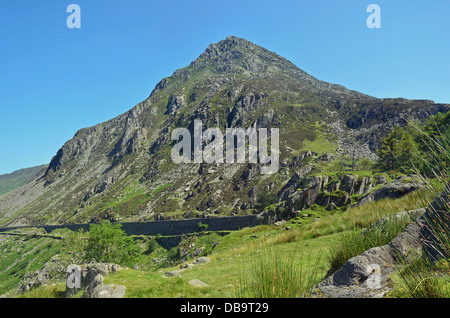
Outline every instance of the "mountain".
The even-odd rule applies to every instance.
[[[253,213],[257,212],[257,196],[263,188],[277,195],[297,170],[312,162],[315,168],[309,172],[317,172],[345,157],[376,159],[376,150],[381,139],[397,124],[404,125],[407,120],[423,121],[431,115],[450,110],[450,105],[421,100],[375,98],[337,85],[318,80],[277,54],[239,37],[229,37],[217,43],[210,44],[204,52],[188,66],[161,80],[146,99],[125,113],[99,125],[79,130],[74,137],[63,145],[40,176],[4,198],[0,199],[0,226],[96,222],[102,219],[129,221],[137,221]],[[222,131],[231,127],[279,128],[280,166],[277,173],[270,175],[259,174],[259,163],[220,164],[174,164],[170,155],[175,141],[170,140],[174,128],[188,128],[192,133],[195,119],[202,120],[203,129],[218,128]]]
[[[42,165],[18,170],[11,173],[7,174],[0,175],[0,196],[13,190],[20,187],[29,182],[35,177],[36,177],[38,173],[47,168],[47,165]]]

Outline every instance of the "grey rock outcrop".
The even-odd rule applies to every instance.
[[[167,113],[173,115],[179,109],[186,106],[186,105],[183,94],[180,94],[176,95],[172,95],[169,100],[167,107]]]
[[[280,192],[278,202],[285,201],[282,206],[287,214],[307,209],[315,204],[323,206],[330,210],[336,207],[341,207],[346,206],[352,203],[350,196],[354,194],[361,195],[371,190],[373,186],[373,177],[361,177],[357,175],[342,175],[337,178],[334,178],[327,175],[308,177],[302,177],[302,175],[307,174],[308,170],[304,167],[289,180],[284,188]]]
[[[123,298],[125,295],[126,287],[122,285],[112,284],[103,285],[103,276],[99,273],[91,282],[86,288],[82,298]]]
[[[23,279],[18,288],[17,293],[21,294],[27,292],[36,287],[47,284],[54,280],[61,278],[61,273],[63,273],[65,269],[65,263],[61,259],[54,255],[49,261],[44,264],[40,270],[30,273],[26,273]]]
[[[401,176],[389,183],[387,178],[383,176],[372,177],[370,176],[361,176],[349,174],[344,174],[337,177],[328,175],[308,176],[312,169],[309,165],[301,168],[287,181],[285,185],[278,194],[278,199],[279,205],[273,210],[261,212],[259,216],[259,224],[272,224],[277,221],[290,219],[298,215],[300,211],[305,210],[316,204],[324,207],[328,210],[332,210],[338,207],[348,207],[354,204],[354,198],[361,197],[356,203],[357,206],[371,201],[375,201],[386,198],[398,198],[411,192],[420,189],[425,189],[426,185],[414,176]]]
[[[424,224],[422,216],[416,223],[409,224],[406,229],[387,245],[379,247],[372,248],[357,256],[350,259],[338,270],[333,274],[325,279],[312,289],[313,297],[346,298],[379,298],[384,296],[392,289],[389,284],[389,274],[396,270],[405,262],[410,262],[416,259],[421,255],[423,246],[425,241],[422,231]]]
[[[126,289],[125,286],[121,285],[113,284],[108,284],[106,285],[100,285],[95,288],[94,289],[91,294],[90,298],[124,298]]]
[[[412,178],[408,176],[399,176],[398,178],[391,182],[385,185],[379,189],[371,192],[364,196],[358,200],[357,205],[364,204],[371,201],[374,201],[385,198],[391,198],[395,199],[407,194],[415,190],[424,189],[426,185],[425,185],[416,178]]]
[[[278,202],[284,201],[288,199],[290,195],[291,195],[295,192],[298,187],[299,182],[304,178],[312,171],[313,167],[312,165],[307,165],[303,167],[302,167],[296,171],[286,184],[281,190],[278,195]],[[302,162],[303,158],[299,159],[298,160]],[[295,160],[296,163],[298,161],[296,160]]]
[[[75,265],[71,265],[68,267],[74,266],[80,268],[80,286],[81,290],[84,290],[82,298],[120,298],[124,296],[125,291],[125,287],[118,285],[103,285],[103,278],[107,276],[110,273],[115,273],[124,268],[119,265],[110,263],[92,263],[90,264],[86,264],[79,266]],[[76,288],[72,288],[72,286],[66,285],[66,297],[72,297],[79,290]]]

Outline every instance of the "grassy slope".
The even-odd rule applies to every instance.
[[[106,278],[105,283],[123,284],[127,287],[126,297],[238,297],[242,295],[249,296],[246,289],[249,283],[246,279],[262,264],[255,263],[262,254],[270,253],[272,259],[290,258],[289,262],[309,279],[312,274],[314,282],[320,281],[329,269],[328,260],[329,247],[336,243],[347,233],[364,229],[384,215],[418,208],[423,206],[417,199],[417,194],[412,194],[398,200],[382,200],[376,203],[357,208],[350,209],[346,212],[324,216],[320,221],[313,221],[313,217],[305,219],[295,219],[288,222],[289,230],[273,226],[262,226],[244,229],[230,234],[221,240],[210,256],[211,262],[182,271],[179,277],[164,277],[164,272],[178,269],[178,267],[164,269],[160,272],[154,271],[125,270]],[[187,283],[192,279],[200,279],[210,287],[194,288]],[[299,293],[289,297],[301,296]]]
[[[38,166],[19,170],[9,174],[0,175],[0,195],[4,194],[13,190],[25,184],[30,181],[36,176],[39,171],[45,167],[45,165]]]
[[[328,213],[317,211],[310,217],[298,217],[287,222],[284,227],[272,226],[260,226],[236,231],[218,239],[218,243],[209,256],[211,262],[198,265],[180,272],[180,276],[164,277],[165,272],[179,269],[179,265],[161,269],[138,270],[126,269],[105,278],[104,284],[112,283],[126,286],[126,297],[133,298],[213,297],[261,297],[254,288],[271,282],[256,281],[259,274],[264,270],[274,273],[288,275],[291,281],[298,281],[303,278],[309,280],[314,284],[322,280],[330,267],[329,259],[330,249],[336,246],[350,233],[359,233],[381,217],[402,211],[410,210],[426,206],[427,202],[421,201],[421,194],[415,192],[397,200],[387,199],[367,204],[361,207],[353,207],[344,212]],[[48,238],[14,237],[10,243],[0,242],[1,253],[0,262],[0,294],[9,290],[18,283],[25,272],[38,269],[53,255],[61,251],[58,241]],[[64,289],[64,283],[55,286],[51,285],[34,289],[23,297],[59,297]],[[282,293],[275,293],[273,297],[297,297],[302,295],[303,289],[299,288],[292,290],[281,285]],[[191,287],[188,282],[193,279],[200,279],[210,287]],[[42,252],[35,252],[37,247],[46,245],[50,249],[39,248]],[[148,254],[148,259],[154,258],[156,254]]]
[[[15,289],[21,280],[27,272],[33,272],[40,269],[50,258],[59,252],[60,241],[47,237],[15,236],[9,236],[5,239],[5,235],[1,235],[0,240],[0,295]]]

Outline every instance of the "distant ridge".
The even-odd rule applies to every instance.
[[[0,195],[2,195],[16,189],[32,180],[33,178],[37,176],[40,171],[47,167],[47,165],[41,165],[39,166],[31,167],[18,170],[11,173],[7,174],[0,175]]]

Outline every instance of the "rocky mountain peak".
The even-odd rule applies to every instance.
[[[211,67],[217,73],[224,73],[245,74],[249,75],[253,74],[272,73],[278,69],[285,69],[291,68],[302,74],[306,74],[293,64],[284,58],[270,51],[247,40],[234,36],[228,36],[227,38],[216,43],[211,43],[201,55],[196,60],[191,63],[190,67],[202,66],[206,68]]]

